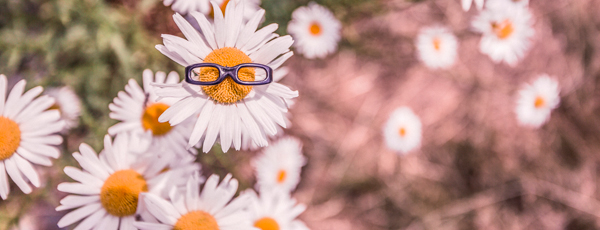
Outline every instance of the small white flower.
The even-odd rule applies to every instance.
[[[109,106],[111,113],[109,114],[110,118],[121,121],[108,129],[108,133],[113,136],[117,134],[127,132],[131,133],[131,141],[136,143],[131,145],[134,149],[133,152],[147,152],[147,150],[160,153],[183,155],[187,155],[187,140],[193,124],[189,119],[180,124],[173,126],[166,122],[159,122],[158,119],[166,110],[174,104],[174,99],[163,99],[159,101],[155,91],[155,87],[150,83],[169,84],[177,84],[179,81],[179,75],[175,72],[171,72],[168,76],[163,72],[157,72],[155,76],[151,70],[146,69],[143,73],[143,87],[140,87],[134,79],[130,79],[128,83],[125,87],[125,92],[121,91]],[[198,153],[194,148],[190,148],[191,153]]]
[[[308,6],[297,8],[292,14],[292,19],[288,25],[288,33],[290,33],[295,40],[294,46],[297,51],[309,59],[319,58],[323,58],[337,50],[338,43],[341,38],[340,34],[341,24],[335,17],[331,11],[324,7],[313,2],[309,2]]]
[[[177,84],[158,84],[157,95],[166,98],[174,98],[178,101],[160,116],[159,121],[176,125],[193,116],[196,122],[186,147],[191,147],[202,141],[202,150],[207,153],[216,142],[220,142],[221,148],[224,152],[233,147],[237,150],[241,149],[243,139],[250,138],[255,145],[262,146],[268,145],[268,138],[277,135],[277,126],[287,127],[285,115],[293,98],[298,97],[298,92],[276,82],[287,71],[280,71],[280,66],[293,54],[289,49],[294,40],[289,36],[279,36],[273,32],[277,29],[277,24],[271,24],[257,31],[258,26],[264,15],[265,11],[261,9],[245,24],[242,20],[243,5],[238,1],[230,1],[224,15],[214,2],[216,13],[214,26],[210,24],[204,15],[197,12],[190,13],[199,23],[202,33],[198,33],[185,19],[178,14],[174,15],[174,20],[188,40],[170,35],[163,35],[163,44],[155,47],[165,55],[183,66],[199,63],[208,62],[228,66],[233,66],[243,63],[258,63],[267,65],[274,70],[274,80],[271,84],[254,86],[240,85],[229,78],[216,85],[208,86],[195,85],[184,82]],[[215,74],[201,72],[198,78],[209,78]],[[255,74],[246,75],[254,80]]]
[[[461,4],[464,11],[468,11],[470,8],[473,2],[473,0],[461,0]],[[479,11],[480,10],[483,8],[484,4],[484,0],[475,0],[475,3]]]
[[[166,170],[168,162],[161,160],[155,156],[145,155],[141,157],[130,152],[129,140],[127,135],[120,134],[115,137],[114,144],[107,134],[104,139],[104,150],[98,155],[88,144],[80,144],[80,151],[72,154],[84,170],[69,166],[65,167],[64,172],[78,182],[64,182],[58,185],[58,190],[78,195],[69,195],[61,200],[60,206],[55,209],[59,211],[77,208],[61,218],[57,225],[61,228],[68,226],[82,220],[75,229],[132,229],[137,215],[141,215],[142,219],[149,215],[142,204],[143,200],[140,194],[146,192],[160,196],[165,194],[165,188],[169,188],[183,186],[186,182],[185,178],[190,176],[192,172],[183,173],[175,170]],[[197,165],[195,173],[200,169]]]
[[[531,45],[531,39],[535,32],[533,28],[532,15],[528,8],[517,4],[514,4],[509,1],[494,1],[486,6],[486,9],[483,11],[473,20],[472,25],[476,31],[483,34],[480,43],[480,51],[489,56],[495,63],[504,62],[511,66],[515,66],[519,60],[523,58]]]
[[[422,125],[418,116],[408,107],[400,107],[393,112],[384,127],[384,136],[386,143],[390,149],[397,151],[404,154],[420,146],[422,135]]]
[[[228,174],[219,185],[219,177],[216,175],[211,175],[204,185],[201,192],[200,187],[201,181],[196,174],[189,179],[185,190],[172,189],[169,196],[170,202],[158,196],[151,194],[144,194],[144,204],[155,219],[149,221],[137,222],[133,225],[142,230],[195,230],[199,229],[206,230],[256,230],[252,226],[247,213],[244,208],[248,206],[250,201],[250,196],[247,194],[243,194],[234,199],[232,199],[237,191],[238,185],[238,181]]]
[[[250,219],[254,226],[261,230],[309,230],[309,228],[301,221],[296,218],[305,211],[306,206],[302,204],[298,204],[296,200],[292,198],[288,192],[278,191],[261,191],[259,196],[252,190],[244,192],[251,195],[252,199],[251,203],[248,207],[250,214]]]
[[[416,44],[419,59],[427,66],[432,69],[443,68],[447,68],[453,65],[456,59],[458,43],[456,38],[447,28],[439,26],[435,26],[422,29],[417,38]]]
[[[163,5],[167,6],[171,5],[171,8],[176,12],[185,15],[195,11],[199,12],[207,16],[207,17],[214,18],[214,12],[210,2],[215,2],[222,12],[226,12],[226,7],[231,0],[167,0],[163,0]],[[255,12],[260,9],[261,0],[242,0],[245,5],[246,5],[243,14],[245,20],[249,20]]]
[[[545,74],[541,74],[531,85],[527,84],[519,91],[518,96],[519,96],[515,110],[519,123],[524,126],[535,127],[535,128],[539,127],[548,121],[552,110],[556,108],[560,102],[558,82]]]
[[[26,195],[33,191],[29,183],[36,187],[40,186],[39,176],[31,163],[47,166],[53,165],[49,158],[57,158],[61,155],[59,149],[55,146],[61,144],[63,140],[61,136],[55,133],[62,131],[65,124],[60,118],[60,113],[56,110],[46,110],[56,103],[54,99],[46,95],[36,98],[44,90],[40,85],[25,92],[26,80],[21,80],[8,92],[7,77],[0,73],[0,198],[6,199],[10,191],[8,175],[12,180]]]
[[[65,121],[65,126],[63,131],[65,131],[75,127],[78,125],[81,112],[81,102],[79,98],[76,94],[71,87],[65,86],[58,88],[50,88],[46,90],[45,95],[49,95],[55,99],[55,104],[49,109],[57,109],[61,114],[61,119]]]
[[[257,187],[259,191],[268,190],[280,190],[290,192],[296,187],[300,180],[301,168],[306,164],[306,160],[302,153],[302,143],[298,139],[290,137],[284,137],[264,149],[262,154],[258,156],[251,162],[255,170],[257,179]]]

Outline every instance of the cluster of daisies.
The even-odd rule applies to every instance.
[[[479,46],[480,52],[487,55],[496,63],[505,63],[513,68],[524,57],[531,45],[531,40],[534,34],[532,14],[529,9],[527,0],[474,0],[477,7],[481,12],[472,20],[472,27],[475,32],[482,34]],[[556,108],[560,102],[558,81],[546,74],[539,74],[537,78],[533,83],[524,85],[518,92],[515,110],[516,117],[519,124],[527,127],[538,128],[548,121],[552,110]],[[448,27],[437,25],[422,29],[416,39],[417,57],[427,67],[434,70],[447,69],[454,65],[457,58],[458,40]],[[409,107],[401,107],[393,112],[383,129],[384,139],[389,148],[401,153],[406,153],[419,147],[421,142],[422,132],[422,126],[419,118]],[[470,9],[473,0],[462,0],[462,7],[466,12]]]
[[[186,38],[165,34],[161,45],[155,46],[160,52],[184,67],[196,63],[208,62],[226,66],[233,66],[244,63],[257,63],[266,65],[273,69],[274,81],[266,85],[245,86],[227,79],[217,85],[205,86],[193,85],[181,80],[176,72],[169,73],[146,70],[142,73],[142,85],[131,79],[109,106],[109,117],[119,122],[107,130],[103,150],[97,152],[84,142],[72,156],[81,167],[66,166],[63,171],[76,182],[64,182],[58,185],[58,190],[69,194],[60,201],[57,211],[71,210],[57,222],[60,228],[73,225],[75,229],[110,229],[243,230],[303,230],[308,228],[297,218],[306,208],[291,196],[300,181],[301,168],[306,164],[300,139],[282,136],[283,129],[289,125],[288,110],[299,93],[278,82],[288,71],[281,65],[293,55],[290,47],[294,41],[291,36],[280,36],[274,33],[277,23],[258,28],[264,17],[265,11],[257,7],[257,2],[249,0],[210,2],[198,1],[197,5],[180,1],[164,1],[187,16],[177,13],[172,17]],[[32,192],[31,186],[40,187],[40,179],[31,163],[50,167],[52,158],[60,157],[61,133],[76,126],[81,109],[79,100],[73,91],[67,87],[47,90],[46,95],[38,97],[44,90],[39,86],[24,92],[26,81],[20,81],[7,93],[9,87],[6,76],[0,74],[0,196],[6,200],[10,191],[7,174],[24,193]],[[222,178],[217,175],[202,176],[202,166],[196,162],[198,151],[208,152],[216,146],[226,153],[229,149],[246,150],[267,147],[252,161],[257,181],[255,188],[238,192],[238,181],[229,174]],[[334,20],[332,13],[313,3],[296,14],[303,26],[308,26],[313,37],[305,38],[307,45],[300,49],[308,57],[323,56],[319,48],[310,45],[322,45],[320,39],[336,44],[340,37],[331,38],[329,21],[301,21],[326,12]],[[339,30],[339,23],[335,21],[334,29]],[[304,36],[296,29],[298,38]],[[333,53],[336,47],[325,50]]]

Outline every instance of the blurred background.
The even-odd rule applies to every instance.
[[[530,0],[530,7],[535,20],[533,45],[523,60],[515,67],[494,63],[478,50],[480,37],[470,29],[470,22],[478,12],[474,7],[468,12],[463,11],[458,0],[316,0],[333,11],[343,25],[339,51],[323,60],[308,60],[297,54],[285,63],[292,71],[282,82],[301,93],[291,111],[292,127],[284,132],[302,139],[308,163],[303,169],[302,178],[294,196],[309,208],[299,217],[312,229],[600,229],[599,177],[600,169],[600,77],[600,0]],[[63,155],[52,167],[36,167],[44,181],[42,187],[25,196],[13,183],[8,201],[0,201],[0,229],[9,229],[21,221],[21,230],[58,229],[55,224],[66,212],[53,211],[64,194],[55,190],[58,183],[71,180],[61,171],[67,165],[77,166],[71,155],[83,141],[100,150],[107,128],[116,122],[108,118],[108,105],[131,77],[141,82],[142,70],[183,72],[183,68],[154,49],[154,45],[162,43],[161,34],[182,35],[172,20],[173,11],[158,0],[0,0],[0,72],[8,76],[10,85],[27,78],[27,87],[70,85],[84,103],[80,125],[66,134]],[[514,112],[517,90],[544,72],[559,80],[562,102],[552,113],[550,121],[537,130],[518,126]],[[436,24],[448,26],[459,39],[458,63],[448,70],[431,71],[417,60],[414,41],[420,28]],[[382,128],[390,113],[399,106],[410,106],[423,122],[422,148],[405,155],[399,155],[384,146]],[[221,152],[215,147],[210,154],[198,154],[205,175],[232,173],[240,182],[240,191],[252,187],[255,181],[249,162],[257,152]],[[284,35],[293,9],[308,4],[308,0],[262,0],[261,8],[266,9],[266,24],[279,23],[278,33]]]

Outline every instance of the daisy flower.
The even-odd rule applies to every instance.
[[[161,196],[165,188],[183,186],[186,181],[182,179],[192,174],[183,175],[172,170],[165,170],[167,162],[158,160],[155,155],[141,157],[130,152],[128,135],[117,135],[113,143],[107,134],[104,139],[104,150],[98,155],[88,144],[81,144],[79,148],[80,152],[73,153],[73,157],[77,160],[84,170],[68,166],[63,170],[66,174],[78,182],[64,182],[58,185],[58,190],[64,192],[78,195],[69,195],[62,199],[56,210],[60,211],[77,208],[59,219],[58,226],[62,228],[71,225],[81,220],[76,229],[133,229],[133,223],[136,218],[136,214],[140,214],[143,218],[149,215],[143,207],[140,194],[146,192]]]
[[[296,187],[300,180],[301,168],[306,164],[306,160],[302,153],[302,143],[298,139],[290,137],[285,137],[276,142],[264,149],[261,155],[256,157],[251,163],[255,170],[257,179],[257,186],[259,191],[275,189],[290,192]]]
[[[548,121],[552,110],[556,108],[560,102],[558,82],[545,74],[541,74],[532,84],[526,84],[518,93],[519,96],[515,110],[519,123],[524,126],[539,127]]]
[[[57,158],[61,155],[59,149],[55,146],[61,144],[63,140],[61,136],[56,134],[64,128],[64,121],[60,120],[60,113],[55,110],[46,111],[56,102],[53,98],[46,95],[36,98],[44,90],[40,85],[25,92],[26,80],[21,80],[11,89],[7,96],[7,77],[0,74],[0,198],[6,199],[10,191],[8,175],[17,186],[26,194],[32,192],[31,184],[36,187],[40,187],[40,180],[38,175],[31,163],[47,166],[53,165],[49,158]]]
[[[504,62],[511,66],[515,66],[519,60],[523,58],[526,52],[530,47],[534,31],[532,23],[532,15],[528,8],[506,1],[494,1],[494,4],[488,4],[485,9],[473,20],[472,25],[476,31],[483,34],[480,43],[480,51],[489,56],[495,63]]]
[[[473,2],[473,0],[461,0],[461,4],[464,11],[468,11],[470,8]],[[484,4],[484,0],[474,0],[475,4],[479,11],[480,10],[483,8]]]
[[[453,65],[456,59],[458,43],[456,38],[447,28],[438,26],[422,29],[417,37],[416,44],[419,59],[428,67],[432,69],[443,68],[447,68]]]
[[[418,116],[408,107],[400,107],[393,112],[384,127],[383,132],[385,141],[389,148],[402,153],[406,153],[420,146],[422,135],[422,125]]]
[[[259,197],[254,191],[245,192],[251,195],[251,203],[248,207],[251,220],[255,227],[261,230],[310,230],[302,221],[296,219],[301,213],[305,211],[306,206],[302,204],[298,204],[296,200],[291,197],[289,193],[285,192],[263,191],[262,190]]]
[[[186,190],[182,190],[172,189],[170,193],[170,202],[153,194],[145,194],[144,197],[145,206],[155,219],[151,221],[136,222],[134,225],[138,228],[144,230],[195,230],[199,229],[208,230],[255,230],[248,219],[248,215],[244,208],[248,206],[250,201],[250,196],[246,194],[233,199],[238,187],[238,181],[228,174],[219,185],[219,176],[215,175],[210,176],[204,185],[202,191],[199,190],[201,182],[198,177],[197,173],[188,180]]]
[[[311,2],[305,7],[300,7],[292,12],[292,19],[288,25],[288,33],[290,33],[296,41],[294,45],[297,51],[309,59],[322,58],[336,51],[340,37],[341,24],[335,17],[331,11],[324,7],[313,2]]]
[[[44,94],[54,98],[56,103],[49,109],[56,109],[60,112],[62,121],[65,121],[65,126],[63,131],[65,131],[75,127],[78,125],[79,119],[81,112],[81,102],[79,98],[70,86],[65,86],[58,88],[48,88]]]
[[[183,66],[205,62],[214,63],[224,66],[233,66],[243,63],[258,63],[267,65],[274,70],[274,82],[266,85],[249,86],[239,85],[229,77],[217,85],[207,86],[194,85],[183,82],[179,84],[154,84],[158,86],[157,95],[166,98],[174,98],[178,101],[159,117],[160,122],[168,121],[172,125],[177,125],[189,117],[195,115],[197,119],[188,143],[188,148],[202,141],[202,150],[207,153],[218,139],[224,152],[233,147],[238,151],[241,147],[243,138],[251,138],[253,143],[259,146],[268,146],[267,138],[277,134],[277,126],[286,127],[285,116],[292,99],[298,96],[297,91],[293,91],[285,86],[276,82],[285,71],[278,71],[279,67],[293,54],[289,49],[294,40],[289,36],[278,37],[274,32],[277,28],[277,24],[271,24],[257,31],[257,27],[264,15],[265,10],[258,10],[247,24],[242,22],[243,3],[230,0],[224,17],[219,7],[213,2],[216,10],[215,22],[212,26],[203,14],[196,12],[190,13],[199,23],[203,33],[198,33],[181,15],[175,14],[173,18],[187,39],[163,34],[164,45],[157,45],[156,48],[165,55]],[[214,76],[209,73],[200,73],[200,78],[209,78]],[[254,79],[253,73],[248,78]]]
[[[192,12],[196,11],[210,17],[211,19],[214,18],[214,13],[213,9],[211,5],[211,0],[162,0],[165,6],[171,6],[172,10],[183,15],[186,15]],[[260,0],[242,0],[247,5],[243,12],[243,17],[245,20],[249,20],[255,12],[259,10],[261,2]],[[231,0],[213,0],[221,11],[225,12],[228,4]]]
[[[162,152],[175,153],[181,155],[187,154],[187,142],[190,129],[190,121],[185,122],[175,126],[171,126],[168,122],[158,122],[159,116],[175,102],[172,98],[164,99],[159,101],[157,96],[154,92],[154,87],[150,83],[171,84],[175,84],[179,82],[179,75],[175,72],[171,72],[168,76],[163,72],[157,72],[155,76],[151,70],[146,69],[143,73],[143,87],[140,87],[134,79],[130,79],[128,84],[125,87],[125,92],[121,91],[109,106],[110,112],[109,117],[121,121],[108,129],[108,133],[113,136],[119,133],[127,132],[131,132],[131,141],[137,143],[130,146],[136,147],[135,152],[144,152],[148,149],[158,152]],[[195,149],[189,148],[193,153],[197,153]]]

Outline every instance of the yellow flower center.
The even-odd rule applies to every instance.
[[[282,183],[284,182],[287,176],[287,174],[285,170],[280,170],[278,173],[277,178],[277,182],[281,184]]]
[[[435,50],[438,51],[440,50],[441,46],[441,40],[439,38],[435,38],[433,41],[433,45]]]
[[[403,127],[401,127],[398,132],[401,137],[404,137],[406,134],[406,129]]]
[[[501,39],[505,39],[509,37],[514,31],[514,28],[512,22],[509,20],[507,19],[502,22],[503,23],[498,23],[494,22],[491,24],[492,28],[492,30],[496,33],[497,37]]]
[[[222,13],[223,12],[224,15],[228,2],[229,3],[230,0],[225,0],[221,3],[220,8]],[[209,14],[210,17],[214,19],[214,10],[215,9],[211,8],[211,12]]]
[[[135,214],[138,204],[139,193],[148,191],[147,184],[144,178],[136,171],[129,169],[117,171],[108,177],[101,188],[100,197],[101,203],[107,212],[112,215],[119,217],[129,216]]]
[[[312,23],[311,24],[309,28],[310,32],[313,36],[315,36],[320,35],[321,33],[321,27],[319,23],[315,22],[314,22]]]
[[[155,103],[146,107],[145,111],[142,116],[141,123],[142,121],[142,126],[146,131],[151,130],[154,136],[159,136],[163,135],[169,132],[173,127],[167,122],[162,123],[157,120],[163,112],[169,108],[169,106],[163,103]]]
[[[545,105],[545,101],[544,98],[540,97],[542,96],[537,96],[534,103],[535,108],[540,108],[544,106]]]
[[[54,110],[52,109],[59,110],[60,113],[60,105],[57,103],[56,103],[54,104],[49,108],[47,109],[50,110]]]
[[[18,124],[13,121],[12,120],[2,116],[0,116],[0,160],[4,160],[10,158],[16,151],[20,144],[21,136],[21,132]]]
[[[194,211],[186,214],[180,217],[174,226],[172,230],[219,230],[218,224],[214,217],[208,213],[203,211]]]
[[[254,227],[256,227],[262,230],[279,230],[280,228],[278,224],[273,218],[267,217],[263,217],[255,222]]]
[[[210,97],[216,101],[221,103],[228,104],[234,103],[245,98],[252,89],[252,86],[240,85],[236,83],[228,76],[224,81],[216,85],[206,86],[202,86],[202,90]],[[244,63],[251,63],[252,61],[248,55],[238,49],[229,47],[225,47],[213,51],[205,57],[204,62],[218,64],[222,66],[231,67]],[[199,77],[201,81],[215,81],[219,76],[218,72],[215,68],[205,67],[200,70]],[[243,68],[238,74],[238,78],[243,81],[254,81],[255,77],[255,73],[253,69],[247,68]]]

